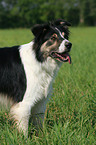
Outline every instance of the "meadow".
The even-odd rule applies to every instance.
[[[29,138],[24,138],[23,134],[18,133],[17,129],[12,124],[8,119],[8,112],[5,108],[5,106],[1,106],[0,113],[0,144],[3,145],[95,145],[96,143],[96,27],[87,27],[77,28],[75,27],[70,29],[71,33],[70,34],[70,40],[73,44],[71,52],[72,63],[71,65],[67,63],[63,64],[59,72],[53,85],[54,91],[52,97],[47,105],[44,127],[43,129],[38,131],[38,136],[35,132],[31,136],[31,131],[34,127],[30,123],[29,130]],[[27,43],[31,41],[33,37],[29,29],[8,29],[4,30],[0,30],[0,47],[17,45]]]

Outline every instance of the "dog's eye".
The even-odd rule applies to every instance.
[[[64,32],[62,32],[63,37],[64,36]]]
[[[51,40],[56,40],[57,39],[54,35],[52,38],[51,36]]]

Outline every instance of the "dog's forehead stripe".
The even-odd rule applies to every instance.
[[[64,38],[60,31],[56,26],[55,28],[59,33],[61,37],[61,38],[65,39]]]

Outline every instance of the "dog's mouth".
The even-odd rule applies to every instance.
[[[62,62],[69,62],[70,65],[71,63],[71,58],[68,52],[59,53],[57,52],[51,52],[51,54],[50,54],[52,58],[54,58],[59,61]]]

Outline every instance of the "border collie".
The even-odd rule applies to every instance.
[[[1,48],[0,49],[0,101],[1,103],[5,103],[6,105],[11,104],[10,113],[12,117],[15,121],[17,125],[19,130],[22,130],[26,135],[28,132],[28,124],[30,116],[32,116],[32,121],[35,126],[41,126],[41,122],[44,120],[44,116],[46,107],[46,104],[48,100],[51,95],[52,89],[52,83],[62,63],[63,62],[67,62],[71,63],[71,58],[69,54],[70,50],[71,50],[72,44],[68,41],[69,33],[68,26],[70,26],[70,23],[65,21],[61,19],[45,24],[37,24],[32,28],[32,32],[35,36],[34,40],[27,44],[17,46]]]

